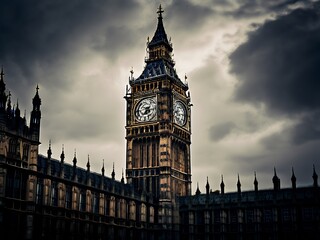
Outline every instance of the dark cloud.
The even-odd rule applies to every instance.
[[[118,1],[80,1],[76,0],[66,1],[18,1],[2,1],[0,13],[0,30],[1,34],[0,43],[0,63],[4,66],[8,76],[11,76],[12,85],[16,86],[19,94],[24,89],[37,83],[38,72],[43,70],[47,72],[55,72],[56,77],[55,84],[62,84],[66,85],[68,83],[63,77],[59,76],[59,72],[64,72],[68,67],[67,57],[78,52],[80,47],[83,42],[87,43],[88,47],[95,47],[98,45],[109,45],[105,50],[114,56],[120,52],[120,50],[130,45],[125,39],[125,33],[130,34],[130,28],[125,28],[125,21],[132,18],[139,5],[134,1],[126,1],[126,7]],[[99,39],[98,35],[105,35]],[[94,42],[103,39],[99,43]],[[111,24],[114,28],[109,28]],[[49,77],[54,74],[48,74]]]
[[[287,15],[273,21],[267,22],[256,31],[249,34],[249,40],[233,52],[230,57],[231,63],[231,71],[237,76],[240,81],[236,93],[236,99],[258,104],[265,104],[269,111],[286,114],[298,113],[320,108],[320,96],[317,91],[320,87],[318,65],[320,61],[320,45],[318,44],[320,40],[320,21],[318,11],[311,9],[304,10],[298,9]]]
[[[320,96],[318,92],[320,85],[319,79],[320,75],[318,68],[320,61],[320,21],[319,12],[316,7],[307,9],[298,9],[293,11],[289,14],[267,22],[255,31],[250,33],[248,37],[248,41],[241,45],[230,55],[231,65],[231,71],[236,75],[239,80],[235,93],[235,100],[247,102],[256,105],[261,105],[265,107],[268,113],[275,115],[287,116],[294,117],[296,124],[286,131],[291,132],[288,135],[294,143],[301,143],[320,138],[319,127],[316,120],[319,115],[320,105]]]
[[[209,130],[209,135],[210,139],[214,141],[218,141],[224,138],[225,137],[236,127],[234,123],[230,122],[224,122],[211,127]]]

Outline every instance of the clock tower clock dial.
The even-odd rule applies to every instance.
[[[173,111],[174,123],[179,124],[177,125],[184,126],[186,123],[187,117],[187,113],[185,105],[180,101],[175,101],[173,107]]]
[[[146,98],[141,100],[140,100],[136,106],[135,111],[135,116],[137,120],[137,121],[142,122],[148,121],[152,121],[156,119],[156,103],[155,98]]]

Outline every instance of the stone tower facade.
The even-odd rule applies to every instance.
[[[38,151],[40,131],[41,109],[40,111],[41,101],[38,92],[38,86],[36,89],[36,93],[32,101],[33,105],[33,109],[31,112],[29,127],[27,124],[26,116],[21,116],[18,101],[14,107],[11,102],[11,94],[6,89],[6,85],[4,81],[4,73],[2,68],[0,75],[0,200],[0,209],[9,209],[10,205],[6,199],[15,199],[16,206],[23,203],[26,209],[35,200],[37,179],[35,172],[37,171]],[[26,227],[23,234],[27,238],[31,237],[31,230],[33,219],[33,214],[26,214]],[[2,227],[2,220],[8,218],[6,211],[0,218],[0,224]],[[13,220],[17,215],[11,215]]]
[[[179,78],[174,67],[175,63],[172,57],[172,53],[173,49],[172,44],[168,39],[164,28],[162,15],[163,11],[160,6],[158,10],[158,25],[152,40],[147,42],[147,56],[145,60],[146,65],[141,75],[137,78],[133,78],[133,70],[129,79],[129,85],[125,98],[127,102],[126,135],[127,148],[126,161],[126,175],[128,183],[132,185],[137,189],[158,199],[159,203],[159,224],[171,224],[173,220],[173,207],[177,196],[186,196],[191,194],[191,163],[190,155],[191,133],[191,111],[190,94],[188,84]]]

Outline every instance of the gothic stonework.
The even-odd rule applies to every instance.
[[[37,86],[35,95],[32,101],[33,105],[29,126],[27,126],[25,117],[21,117],[18,103],[12,108],[11,101],[11,94],[7,92],[4,81],[4,74],[2,69],[0,77],[0,238],[5,240],[10,239],[45,239],[49,240],[80,239],[91,240],[102,239],[114,240],[131,239],[151,240],[206,239],[318,239],[320,232],[320,189],[318,185],[318,175],[313,167],[313,185],[305,187],[297,187],[296,178],[292,169],[292,187],[283,189],[280,185],[280,180],[274,168],[273,189],[259,190],[256,175],[254,179],[254,190],[242,192],[240,179],[238,175],[237,192],[225,193],[225,186],[222,177],[220,190],[212,192],[207,178],[206,193],[202,195],[198,187],[195,195],[191,196],[191,162],[190,155],[191,133],[191,105],[190,94],[186,78],[182,81],[176,73],[172,56],[172,44],[168,39],[163,26],[162,10],[160,5],[158,12],[158,25],[152,40],[147,43],[147,55],[145,68],[138,78],[134,78],[132,70],[125,98],[127,103],[126,114],[126,184],[123,175],[120,181],[116,179],[114,168],[109,177],[105,175],[104,162],[100,173],[91,172],[89,155],[85,169],[77,166],[76,151],[70,164],[65,162],[64,147],[58,160],[52,158],[51,142],[46,156],[38,155],[41,113],[41,101]]]

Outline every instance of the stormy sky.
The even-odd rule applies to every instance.
[[[203,193],[207,175],[213,191],[219,188],[220,180],[223,173],[227,193],[236,190],[237,175],[239,174],[243,190],[252,190],[255,171],[261,189],[271,188],[274,166],[281,181],[281,187],[289,187],[293,166],[299,187],[312,185],[312,165],[320,174],[320,79],[320,5],[318,1],[278,0],[267,1],[251,0],[173,0],[169,1],[147,0],[98,0],[92,1],[80,0],[30,1],[3,0],[0,9],[0,64],[4,67],[6,87],[11,91],[14,105],[18,101],[21,112],[25,111],[29,120],[35,89],[38,83],[42,105],[41,140],[40,153],[45,155],[51,138],[53,157],[58,159],[64,144],[66,162],[71,163],[76,148],[79,167],[85,167],[89,155],[92,170],[99,173],[104,159],[106,171],[110,175],[114,161],[117,179],[121,179],[121,173],[125,166],[125,102],[123,98],[131,68],[137,78],[141,74],[145,63],[147,37],[153,38],[157,23],[157,8],[161,2],[164,9],[164,23],[167,34],[172,39],[177,72],[181,79],[187,74],[193,104],[192,115],[192,169],[193,193],[198,182]]]

